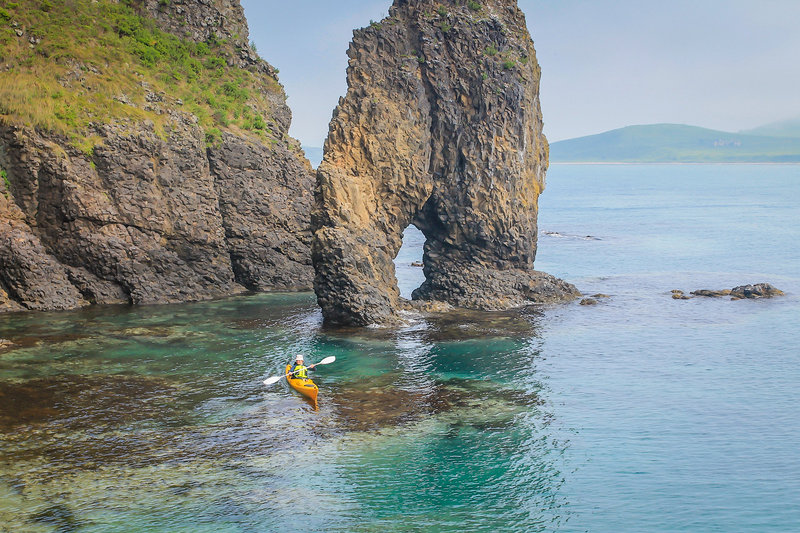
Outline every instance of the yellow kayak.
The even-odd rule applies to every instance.
[[[317,401],[318,389],[317,385],[309,378],[304,379],[300,378],[296,378],[293,376],[287,376],[287,380],[290,386],[301,394],[309,398],[316,405]],[[286,365],[286,375],[291,371],[291,364]]]

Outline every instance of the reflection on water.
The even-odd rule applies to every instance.
[[[414,317],[407,328],[351,330],[323,328],[311,294],[262,295],[174,306],[96,308],[65,313],[39,313],[0,317],[0,336],[14,343],[0,358],[0,521],[13,530],[50,531],[224,530],[255,531],[290,529],[298,506],[313,504],[305,525],[310,530],[365,531],[435,527],[445,531],[474,527],[551,529],[565,520],[561,458],[566,445],[548,430],[553,419],[543,385],[535,378],[538,312],[486,313],[460,312],[437,318]],[[336,354],[337,362],[318,369],[315,379],[320,386],[320,408],[316,411],[282,381],[268,389],[260,381],[276,373],[296,352],[305,352],[311,362]]]

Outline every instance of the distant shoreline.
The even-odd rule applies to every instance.
[[[656,124],[629,126],[593,135],[558,141],[550,143],[550,156],[552,161],[601,164],[633,163],[638,164],[796,164],[800,163],[800,119],[792,127],[781,131],[792,135],[767,136],[768,130],[760,131],[758,135],[746,132],[732,133],[681,124]]]

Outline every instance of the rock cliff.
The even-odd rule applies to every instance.
[[[412,223],[426,235],[423,258],[426,281],[412,294],[415,300],[443,301],[457,306],[492,310],[577,297],[574,286],[533,269],[537,238],[537,200],[544,187],[549,147],[543,134],[538,92],[540,71],[523,15],[514,0],[486,0],[479,2],[416,0],[395,0],[387,18],[355,32],[349,49],[348,90],[333,114],[318,175],[312,220],[316,294],[327,321],[359,325],[392,321],[406,304],[400,300],[392,262],[401,245],[402,231]]]
[[[249,48],[246,22],[238,0],[174,0],[168,3],[148,0],[130,3],[142,19],[154,20],[159,27],[194,43],[223,43],[209,53],[206,44],[190,67],[213,69],[208,100],[225,97],[225,90],[239,97],[255,128],[247,130],[222,118],[218,128],[203,127],[198,118],[202,106],[188,107],[173,94],[151,87],[141,73],[146,72],[149,49],[140,47],[143,65],[136,73],[136,89],[142,92],[140,100],[131,94],[113,94],[113,104],[124,111],[119,115],[91,121],[77,134],[31,124],[13,112],[14,93],[5,91],[0,102],[0,239],[0,311],[32,309],[66,309],[94,303],[161,303],[204,299],[250,290],[309,290],[312,283],[310,215],[314,175],[297,142],[287,136],[291,115],[274,69]],[[75,55],[52,60],[56,69],[68,62],[73,68],[58,79],[60,94],[95,94],[110,77],[114,66]],[[7,15],[18,28],[19,49],[27,52],[28,40],[47,53],[46,21],[20,9]],[[249,94],[239,84],[226,82],[227,73],[240,69],[253,79]],[[118,17],[118,35],[132,41],[122,26],[138,20],[127,11]],[[75,142],[76,135],[92,141],[89,149]],[[16,42],[7,42],[6,56],[14,53]],[[114,5],[102,1],[99,6],[112,12]],[[99,9],[85,2],[75,9]]]

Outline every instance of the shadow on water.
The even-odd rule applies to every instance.
[[[348,330],[324,327],[309,295],[264,295],[195,304],[36,314],[0,319],[0,336],[16,343],[0,355],[0,519],[23,531],[35,524],[62,530],[115,530],[107,525],[122,522],[132,529],[153,527],[184,528],[199,516],[205,523],[236,524],[243,531],[260,531],[266,518],[277,529],[288,528],[294,521],[293,492],[301,485],[317,503],[307,522],[310,529],[351,531],[441,524],[441,528],[525,525],[526,530],[544,530],[563,520],[559,462],[567,445],[553,438],[548,428],[553,419],[545,385],[535,376],[540,312],[534,309],[505,313],[456,312],[437,316],[415,316],[407,327]],[[336,354],[337,363],[319,369],[314,377],[321,389],[318,411],[282,383],[265,390],[261,382],[264,375],[277,374],[293,353],[306,352],[312,361]],[[313,460],[287,471],[282,465],[300,450],[313,450]],[[103,514],[91,509],[98,498],[106,502]]]

